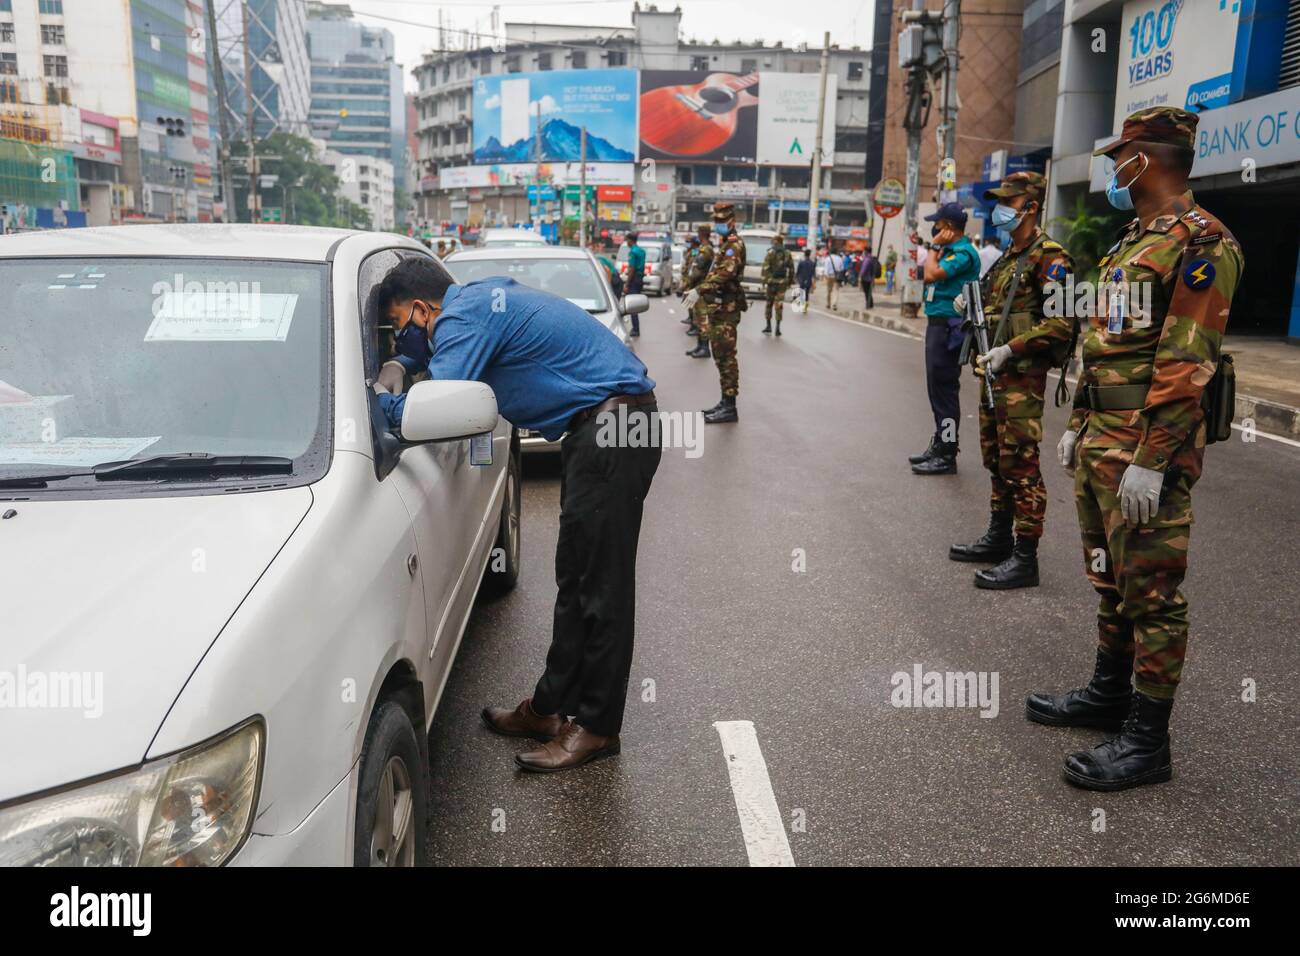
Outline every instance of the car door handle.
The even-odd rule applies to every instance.
[[[412,553],[408,555],[406,563],[407,569],[410,576],[414,577],[418,568],[418,557],[416,553]]]

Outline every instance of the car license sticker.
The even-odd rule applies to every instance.
[[[159,440],[161,436],[147,437],[123,437],[69,436],[53,442],[29,442],[0,445],[0,464],[35,464],[65,466],[88,467],[111,461],[127,460],[136,456]]]
[[[179,294],[173,291],[163,292],[154,302],[154,319],[144,337],[145,342],[187,341],[198,342],[241,341],[286,341],[298,300],[298,294],[265,293],[240,286],[230,290],[208,289],[202,292]]]
[[[472,466],[492,465],[492,446],[493,432],[487,432],[474,436],[470,440],[471,444],[470,451],[470,462]]]

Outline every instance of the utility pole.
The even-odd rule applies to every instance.
[[[827,80],[829,61],[830,34],[828,30],[824,35],[820,64],[820,75],[818,109],[816,129],[816,140],[813,151],[808,216],[808,245],[816,256],[817,243],[820,230],[820,192],[822,148]]]
[[[958,107],[957,92],[958,51],[960,0],[945,0],[942,14],[943,76],[940,126],[936,132],[939,149],[938,188],[941,202],[955,200],[956,176],[955,171],[956,131]]]
[[[578,244],[580,248],[586,248],[587,243],[586,232],[587,198],[586,172],[587,156],[587,128],[583,124],[580,135],[580,187]]]
[[[228,106],[223,64],[220,58],[214,7],[215,0],[206,0],[205,4],[209,39],[209,46],[218,101],[219,130],[221,139],[221,147],[219,153],[219,161],[225,210],[223,217],[225,222],[238,221],[238,215],[231,171],[230,134],[227,114]]]
[[[260,222],[261,206],[259,172],[255,146],[255,126],[254,101],[252,83],[252,61],[250,45],[249,14],[247,0],[242,0],[241,4],[246,115],[246,126],[249,152],[248,167],[250,181],[249,202],[251,223]]]
[[[542,218],[542,148],[540,103],[539,101],[535,121],[535,145],[536,161],[535,170],[536,192],[536,204],[537,214],[534,221],[534,228],[540,235]]]

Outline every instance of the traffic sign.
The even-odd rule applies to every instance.
[[[883,218],[892,218],[900,213],[905,203],[905,188],[899,180],[890,178],[880,182],[874,190],[873,205],[875,212]]]
[[[266,223],[283,223],[283,207],[265,207],[261,209],[261,222]]]

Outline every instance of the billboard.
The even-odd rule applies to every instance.
[[[820,94],[820,74],[798,73],[763,73],[758,108],[757,162],[764,165],[799,166],[811,164],[817,137],[817,110]],[[830,166],[834,164],[835,119],[837,96],[836,75],[831,73],[827,76],[822,143],[822,166]]]
[[[678,162],[717,163],[738,161],[753,162],[756,148],[759,74],[712,73],[700,71],[642,70],[640,77],[640,157]]]
[[[779,166],[810,166],[816,134],[819,74],[759,72],[748,74],[690,71],[640,71],[640,158],[699,163],[755,163]],[[827,78],[826,121],[823,133],[823,165],[833,165],[835,126],[836,83],[833,74]]]
[[[1114,129],[1118,131],[1125,117],[1136,110],[1157,106],[1172,106],[1195,112],[1227,105],[1230,95],[1240,3],[1211,3],[1204,0],[1131,0],[1124,8],[1120,37],[1119,61],[1115,102]]]
[[[539,171],[537,163],[516,163],[453,167],[443,167],[436,178],[436,185],[441,189],[462,188],[478,188],[522,185],[535,182]],[[585,181],[592,185],[627,185],[633,183],[634,167],[631,163],[587,163]],[[562,185],[580,183],[583,177],[581,163],[541,163],[541,177],[544,182]]]
[[[636,160],[637,132],[637,71],[629,69],[543,71],[481,77],[475,81],[473,99],[473,160],[475,164],[511,164],[537,161],[539,140],[542,161],[579,162],[581,127],[587,127],[587,161],[594,163],[630,163]]]

